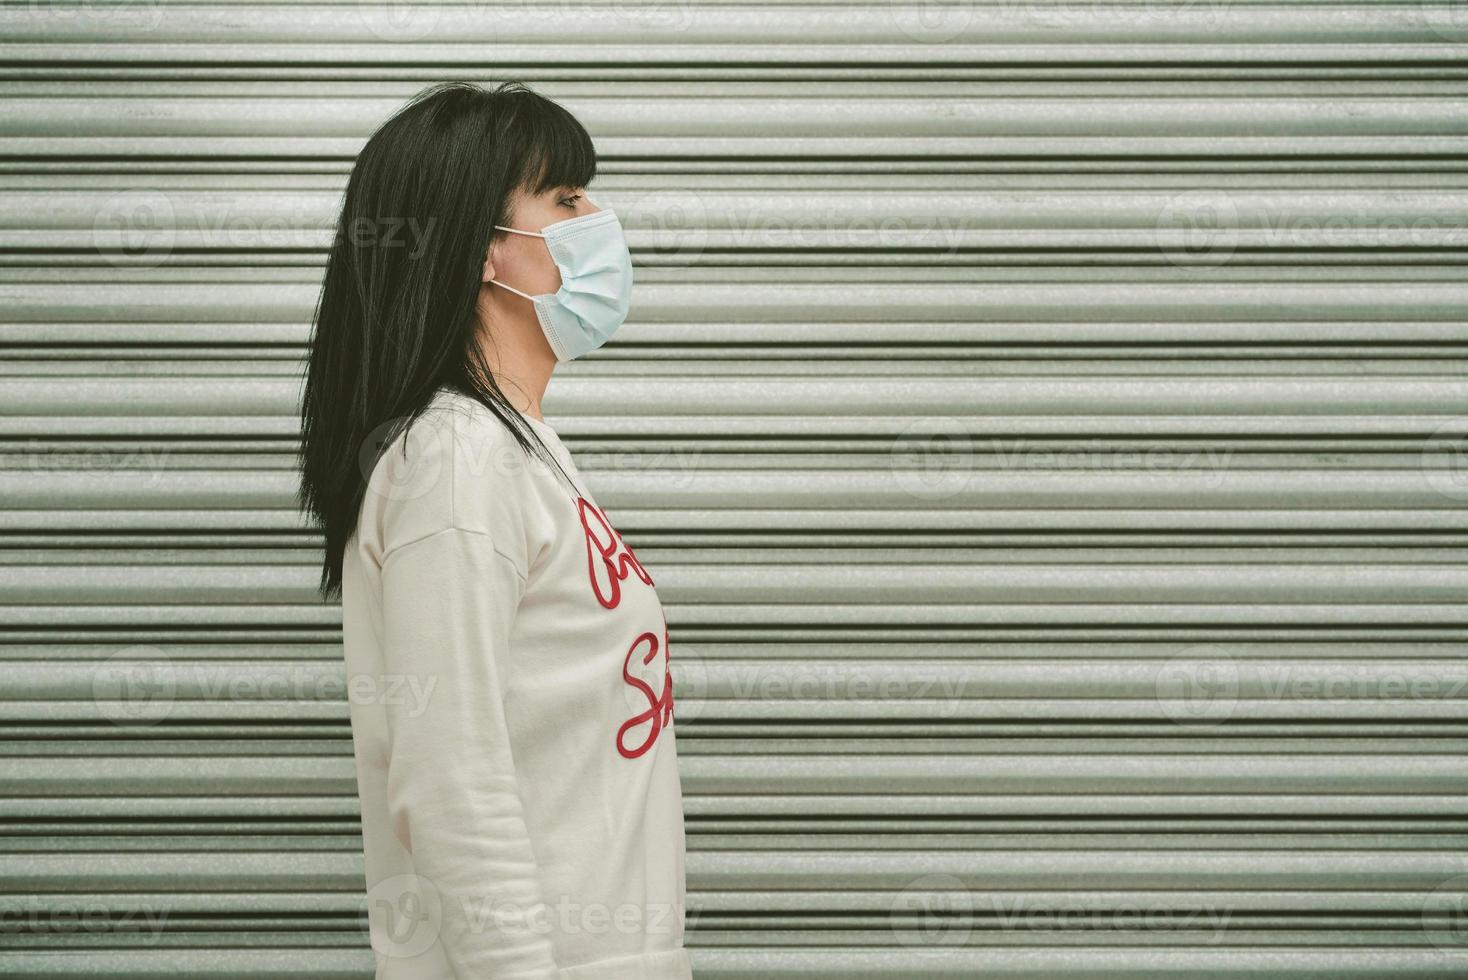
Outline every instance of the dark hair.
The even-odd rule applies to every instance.
[[[503,393],[481,352],[477,306],[484,261],[498,224],[511,224],[506,212],[515,188],[533,196],[559,186],[585,187],[595,175],[596,155],[587,131],[566,109],[515,81],[488,90],[467,81],[438,83],[420,92],[375,131],[358,154],[349,177],[316,311],[303,389],[299,504],[322,527],[325,549],[319,591],[325,599],[340,596],[344,550],[355,528],[373,465],[394,437],[418,418],[440,387],[450,387],[481,402],[502,421],[525,452],[534,451],[564,475],[565,470]]]

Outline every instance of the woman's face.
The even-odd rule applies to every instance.
[[[499,238],[492,243],[483,280],[494,278],[531,295],[554,293],[561,287],[561,276],[542,238],[499,231]],[[551,189],[540,195],[526,195],[518,190],[512,195],[509,219],[503,222],[505,226],[523,231],[540,232],[545,226],[601,210],[586,196],[584,187],[561,187]]]

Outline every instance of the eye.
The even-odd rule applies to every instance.
[[[564,206],[574,209],[577,203],[582,197],[579,193],[563,199],[559,203]]]

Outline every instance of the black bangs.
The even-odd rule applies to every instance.
[[[511,121],[507,127],[512,162],[517,163],[515,184],[528,194],[537,195],[559,187],[577,188],[589,185],[595,176],[597,164],[595,148],[588,132],[576,118],[558,104],[526,88],[520,82],[507,82],[494,90],[494,98],[508,101],[504,116]]]

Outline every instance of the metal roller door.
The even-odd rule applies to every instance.
[[[638,301],[616,344],[559,371],[544,406],[668,603],[688,822],[691,947],[700,980],[800,977],[1459,977],[1468,975],[1468,834],[1465,285],[1468,22],[1462,3],[985,3],[251,4],[219,3],[0,3],[0,514],[0,976],[355,979],[368,976],[359,831],[336,610],[314,599],[319,544],[293,511],[297,378],[332,222],[350,160],[370,129],[418,89],[442,77],[523,78],[586,121],[605,161],[593,194],[625,216],[638,266]]]

